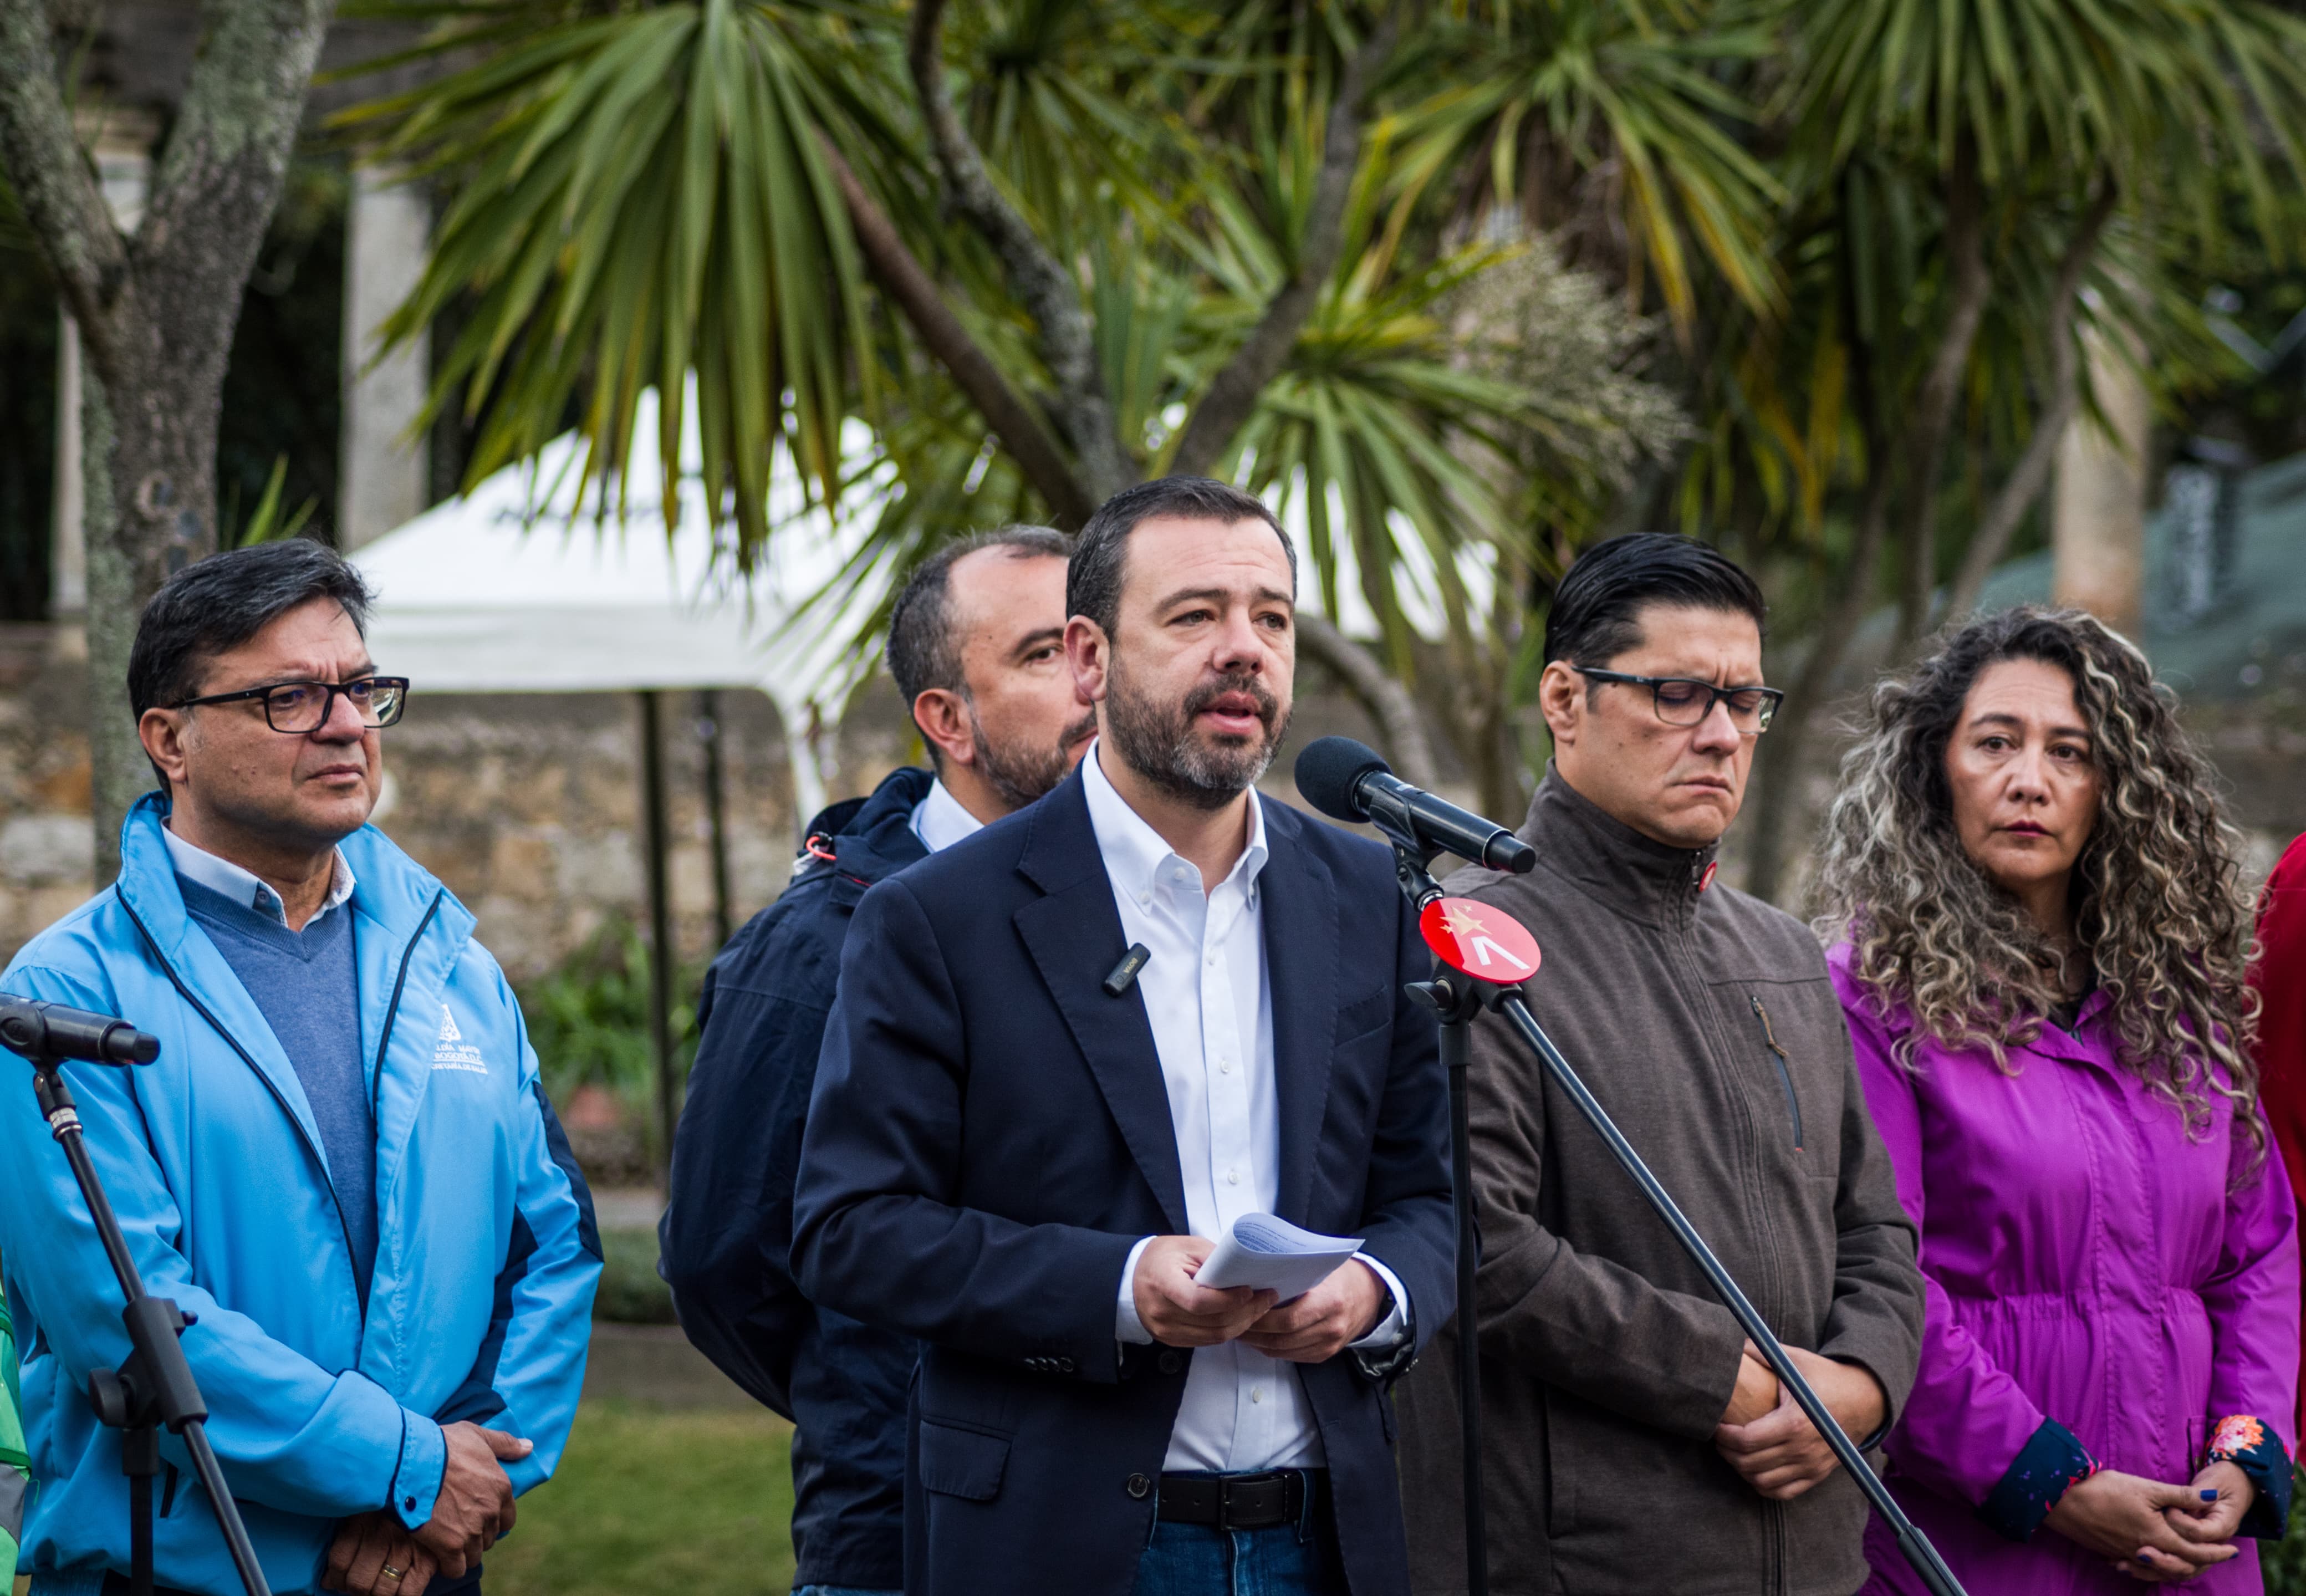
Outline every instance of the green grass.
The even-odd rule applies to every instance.
[[[584,1404],[566,1453],[553,1479],[522,1499],[517,1531],[486,1558],[488,1596],[634,1596],[635,1592],[679,1592],[683,1596],[785,1596],[790,1586],[789,1427],[766,1412],[670,1411],[612,1399]]]

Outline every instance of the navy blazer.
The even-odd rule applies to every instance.
[[[879,883],[858,904],[807,1121],[796,1195],[793,1258],[801,1286],[819,1304],[926,1343],[912,1401],[905,1587],[911,1596],[1024,1592],[1127,1596],[1153,1527],[1154,1493],[1184,1387],[1189,1353],[1115,1340],[1122,1269],[1139,1237],[1188,1230],[1169,1097],[1138,985],[1114,999],[1100,986],[1127,947],[1078,772],[1043,801]],[[1268,860],[1260,877],[1280,1112],[1278,1214],[1318,1232],[1360,1235],[1405,1285],[1420,1344],[1448,1318],[1455,1300],[1446,1094],[1434,1020],[1403,994],[1431,969],[1383,848],[1268,802]],[[1409,1587],[1388,1393],[1348,1353],[1300,1370],[1328,1458],[1344,1563],[1354,1596],[1406,1596]]]

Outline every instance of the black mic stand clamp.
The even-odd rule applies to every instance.
[[[161,1426],[183,1438],[216,1514],[247,1596],[269,1596],[269,1586],[203,1427],[209,1413],[178,1338],[196,1317],[181,1313],[175,1302],[148,1294],[83,1143],[84,1132],[73,1096],[59,1070],[63,1060],[43,1051],[26,1055],[35,1069],[35,1091],[44,1117],[70,1165],[126,1302],[122,1316],[133,1350],[118,1370],[91,1370],[88,1395],[101,1423],[123,1430],[123,1471],[130,1481],[132,1596],[152,1596],[154,1583],[153,1481],[160,1471],[158,1433]]]

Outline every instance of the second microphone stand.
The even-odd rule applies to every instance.
[[[1475,1285],[1478,1260],[1473,1205],[1467,1079],[1471,1020],[1484,1007],[1497,1011],[1537,1053],[1550,1078],[1572,1101],[1693,1260],[1893,1535],[1901,1554],[1934,1596],[1965,1596],[1961,1584],[1922,1532],[1914,1524],[1797,1366],[1753,1303],[1530,1012],[1521,986],[1479,979],[1445,965],[1432,980],[1409,989],[1441,1019],[1440,1054],[1448,1074],[1457,1237],[1457,1313],[1468,1596],[1485,1596],[1488,1591],[1482,1481],[1479,1336]],[[1417,914],[1445,895],[1429,872],[1439,851],[1420,843],[1413,830],[1372,804],[1370,820],[1393,847],[1400,888]]]
[[[149,1295],[83,1143],[83,1128],[57,1058],[34,1054],[35,1087],[39,1106],[75,1177],[125,1302],[123,1316],[132,1346],[132,1355],[119,1370],[98,1370],[90,1376],[90,1395],[102,1423],[123,1430],[123,1472],[128,1476],[131,1499],[131,1584],[133,1596],[150,1596],[154,1589],[153,1481],[160,1468],[158,1433],[162,1426],[182,1438],[215,1512],[247,1596],[269,1596],[269,1586],[204,1428],[208,1412],[177,1337],[192,1319],[180,1313],[174,1301]]]

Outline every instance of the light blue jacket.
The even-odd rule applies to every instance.
[[[337,1519],[388,1505],[412,1529],[430,1517],[446,1456],[441,1423],[470,1419],[534,1439],[532,1456],[506,1466],[517,1490],[548,1478],[564,1446],[578,1397],[601,1251],[589,1195],[543,1092],[516,999],[462,903],[372,826],[347,839],[362,1027],[376,1130],[377,1255],[365,1318],[319,1134],[297,1076],[249,994],[183,904],[152,793],[124,824],[120,882],[31,941],[0,976],[0,990],[123,1017],[160,1038],[159,1060],[135,1070],[67,1065],[91,1154],[149,1288],[198,1319],[182,1341],[211,1413],[208,1430],[275,1592],[312,1592]],[[35,1104],[30,1070],[0,1056],[0,1262],[15,1321],[32,1489],[21,1564],[44,1591],[76,1596],[129,1566],[127,1497],[117,1432],[100,1428],[83,1392],[91,1368],[118,1366],[129,1352],[115,1286],[82,1200]],[[159,1583],[226,1596],[241,1588],[181,1441],[164,1433],[156,1562]]]

